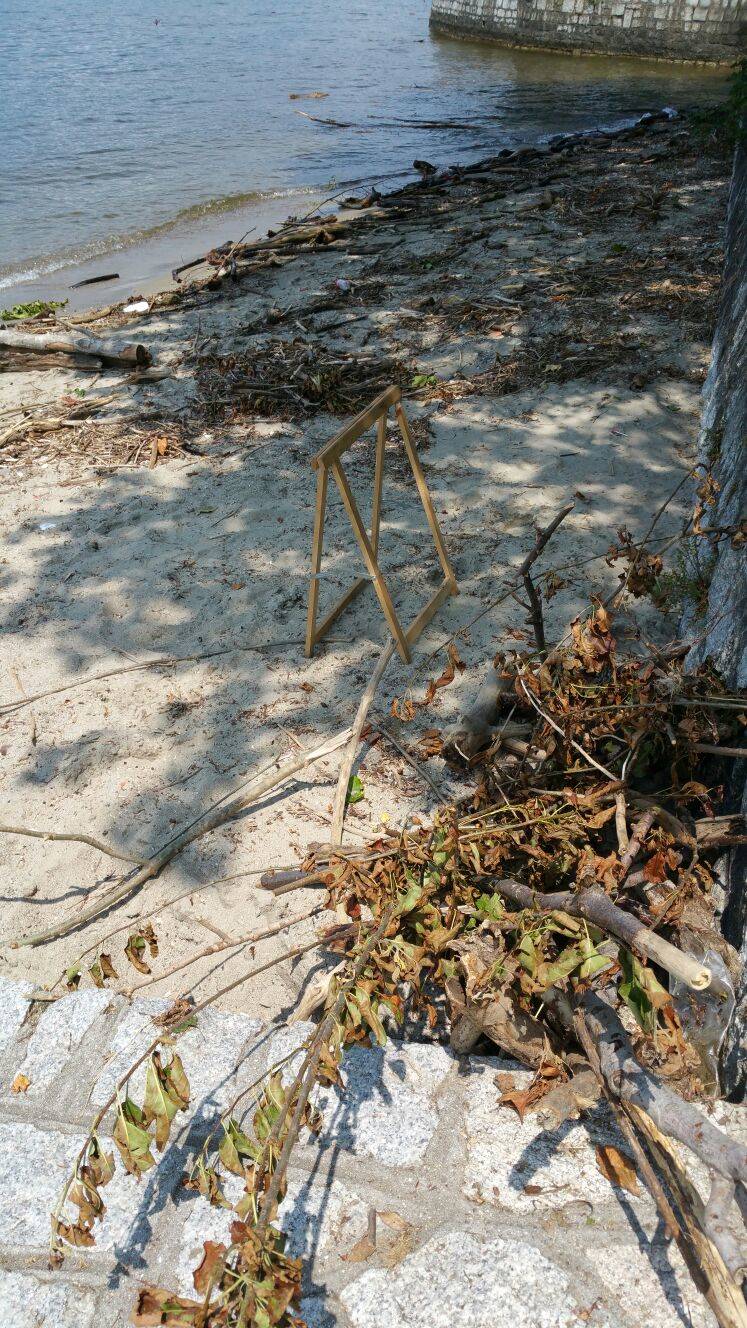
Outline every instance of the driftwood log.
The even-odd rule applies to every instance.
[[[5,347],[12,351],[22,351],[32,355],[47,355],[54,353],[70,356],[83,356],[89,368],[92,356],[106,364],[148,367],[152,361],[151,352],[141,343],[118,343],[94,339],[73,330],[35,334],[8,328],[0,328],[0,347]]]

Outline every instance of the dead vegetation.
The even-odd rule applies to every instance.
[[[549,648],[530,569],[569,508],[541,535],[521,570],[536,645],[501,652],[473,707],[451,733],[431,730],[423,761],[439,752],[473,771],[474,792],[458,806],[442,806],[429,824],[410,823],[353,851],[335,843],[318,849],[297,868],[262,877],[277,896],[319,884],[338,920],[308,943],[253,966],[222,990],[196,1004],[187,984],[97,1116],[53,1217],[52,1257],[59,1263],[67,1245],[92,1246],[115,1163],[102,1134],[109,1110],[114,1110],[113,1141],[125,1170],[142,1176],[168,1142],[172,1124],[189,1103],[189,1086],[178,1052],[178,1035],[228,990],[311,948],[326,952],[331,966],[305,997],[299,1018],[321,1011],[321,1020],[302,1048],[271,1068],[222,1114],[188,1172],[187,1185],[234,1214],[230,1245],[208,1241],[194,1276],[194,1300],[154,1286],[140,1290],[132,1322],[184,1328],[228,1328],[242,1324],[299,1325],[300,1262],[286,1256],[276,1218],[291,1153],[301,1131],[322,1129],[313,1090],[324,1083],[345,1087],[340,1071],[346,1047],[424,1024],[448,1032],[454,1050],[465,1055],[484,1039],[535,1072],[528,1088],[520,1090],[503,1074],[496,1096],[496,1129],[502,1110],[541,1112],[554,1129],[605,1099],[616,1117],[625,1147],[600,1150],[599,1167],[618,1186],[646,1184],[697,1285],[723,1328],[745,1325],[745,1302],[739,1285],[747,1263],[737,1209],[747,1181],[747,1151],[717,1129],[698,1105],[718,1092],[718,1060],[741,963],[719,932],[714,866],[722,844],[745,841],[744,825],[718,815],[726,771],[744,731],[747,699],[729,694],[710,671],[683,672],[684,643],[665,649],[638,643],[623,649],[612,609],[597,603]],[[67,984],[107,985],[128,962],[150,982],[159,955],[153,924],[130,936],[118,958],[110,946],[67,971]],[[312,753],[187,830],[99,904],[109,908],[162,868],[184,844],[229,818],[318,753]],[[454,648],[444,669],[419,698],[394,699],[392,713],[406,723],[456,677],[462,661]],[[306,912],[275,928],[218,942],[192,958],[257,942],[309,916]],[[355,743],[393,648],[387,647],[358,711]],[[710,1197],[701,1200],[686,1168],[693,1153],[710,1175]],[[628,546],[621,596],[645,550]],[[147,1066],[143,1103],[131,1096],[132,1076]],[[244,1192],[234,1203],[226,1195],[226,1174],[242,1178]],[[339,786],[351,792],[345,761]],[[323,749],[349,741],[347,732]]]
[[[529,554],[508,591],[527,615],[496,658],[484,688],[453,731],[425,730],[419,754],[380,728],[433,787],[425,762],[442,755],[473,775],[474,790],[460,805],[440,805],[428,824],[410,822],[353,850],[344,846],[344,814],[356,794],[343,759],[330,843],[263,883],[278,896],[316,884],[337,915],[336,925],[269,961],[257,959],[229,984],[197,1003],[188,980],[94,1120],[52,1217],[52,1260],[58,1264],[69,1246],[92,1247],[116,1162],[138,1178],[152,1168],[190,1102],[190,1088],[178,1051],[178,1036],[227,992],[309,949],[327,955],[329,969],[297,1013],[320,1016],[294,1067],[286,1056],[226,1109],[188,1170],[187,1185],[233,1214],[230,1244],[206,1241],[189,1299],[160,1286],[140,1288],[132,1322],[174,1328],[299,1328],[300,1262],[287,1257],[276,1215],[293,1149],[302,1131],[322,1128],[314,1092],[320,1084],[343,1085],[345,1047],[428,1025],[462,1054],[490,1043],[535,1072],[526,1091],[505,1080],[496,1089],[496,1113],[542,1111],[556,1129],[605,1098],[617,1119],[624,1143],[598,1159],[613,1184],[645,1183],[721,1328],[743,1328],[747,1320],[741,1283],[747,1264],[737,1212],[747,1184],[747,1152],[715,1128],[700,1106],[718,1092],[718,1057],[732,1007],[740,960],[719,934],[715,863],[724,845],[745,842],[745,826],[721,808],[729,762],[743,754],[747,703],[706,670],[688,676],[682,667],[687,642],[661,649],[622,629],[612,606],[595,602],[555,645],[547,642],[542,605],[559,586],[558,572],[534,579],[533,564],[568,509],[563,511]],[[421,321],[444,340],[464,326],[517,340],[489,371],[472,377],[423,375],[413,390],[442,400],[600,374],[638,384],[657,371],[643,317],[680,318],[706,337],[716,291],[715,231],[652,251],[651,232],[674,199],[655,177],[667,167],[661,155],[644,158],[633,141],[599,150],[636,164],[637,188],[623,198],[583,179],[571,148],[519,162],[504,159],[373,202],[369,221],[291,229],[265,245],[228,246],[208,256],[210,273],[188,298],[207,302],[241,275],[322,248],[351,252],[404,222],[454,228],[453,242],[418,261],[425,293]],[[252,347],[194,356],[202,419],[303,419],[315,411],[352,414],[384,385],[410,383],[412,354],[399,332],[370,353],[333,350],[296,320],[342,308],[359,312],[386,298],[384,283],[333,295],[314,308],[271,308],[241,334],[259,339]],[[645,238],[646,252],[532,263],[530,289],[453,301],[450,271],[461,250],[507,222],[504,212],[467,220],[465,210],[525,198],[530,184],[539,190],[538,216],[557,214],[594,238],[623,215]],[[45,944],[109,913],[162,872],[178,853],[320,758],[345,746],[349,757],[365,728],[375,686],[366,690],[354,725],[283,765],[257,771],[232,801],[210,808],[83,909],[20,944]],[[160,972],[157,924],[115,927],[69,964],[53,988],[122,983],[130,968],[139,975],[129,993],[225,949],[241,952],[311,916],[315,908],[264,930],[225,938]],[[645,594],[661,584],[662,559],[621,532],[608,557],[624,563],[620,596]],[[440,676],[390,703],[393,722],[407,725],[464,667],[453,642]],[[171,456],[180,436],[167,431],[139,439],[129,464]],[[414,267],[389,237],[373,266],[394,274]],[[697,1157],[709,1174],[710,1194],[700,1196],[682,1160]],[[703,187],[711,165],[689,154],[690,177]],[[243,1181],[239,1200],[227,1198],[227,1173]],[[133,1075],[146,1067],[143,1100],[135,1095]],[[364,1260],[374,1248],[370,1233],[356,1253]]]

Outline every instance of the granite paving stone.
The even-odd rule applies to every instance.
[[[64,1069],[73,1051],[79,1046],[94,1022],[113,1003],[110,992],[94,989],[74,993],[44,1009],[29,1043],[25,1058],[18,1069],[30,1080],[26,1092],[30,1098],[38,1096],[55,1080]]]
[[[456,1324],[469,1324],[471,1328],[578,1328],[579,1322],[567,1275],[535,1247],[517,1240],[483,1239],[462,1230],[437,1236],[393,1270],[370,1269],[342,1291],[340,1298],[355,1328],[452,1328]]]
[[[31,1275],[0,1270],[0,1321],[5,1328],[93,1328],[97,1321],[102,1324],[97,1312],[95,1297],[92,1292],[65,1282],[53,1276],[43,1280]]]

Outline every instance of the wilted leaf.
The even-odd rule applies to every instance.
[[[177,1296],[172,1292],[157,1288],[144,1288],[139,1291],[135,1309],[132,1316],[132,1322],[135,1328],[192,1328],[199,1323],[202,1312],[202,1303]]]
[[[352,1263],[358,1263],[367,1260],[375,1252],[376,1248],[375,1242],[367,1232],[366,1234],[355,1243],[348,1252],[339,1256],[341,1260]]]
[[[460,657],[454,643],[450,642],[447,647],[448,662],[438,679],[432,679],[428,682],[423,700],[419,705],[424,706],[430,705],[436,695],[437,691],[449,685],[454,679],[457,670],[462,673],[466,667]]]
[[[153,1141],[145,1126],[144,1114],[137,1105],[128,1097],[119,1106],[113,1137],[127,1171],[133,1174],[140,1175],[156,1164],[150,1149]]]
[[[599,1170],[612,1184],[625,1189],[633,1195],[637,1195],[639,1190],[637,1175],[632,1162],[627,1156],[611,1145],[601,1145],[596,1147],[596,1159]]]
[[[154,1025],[167,1031],[173,1035],[177,1035],[190,1027],[197,1026],[197,1019],[192,1010],[192,1006],[189,1001],[182,997],[178,997],[170,1008],[161,1015],[152,1017],[152,1021]]]
[[[27,1076],[20,1071],[14,1078],[11,1085],[11,1092],[14,1094],[26,1093],[29,1087],[31,1082]]]
[[[185,1109],[189,1102],[189,1086],[180,1057],[174,1052],[168,1065],[163,1065],[159,1053],[155,1051],[149,1060],[146,1075],[146,1081],[144,1101],[143,1122],[146,1127],[156,1122],[155,1142],[158,1148],[163,1149],[169,1137],[171,1123],[177,1111]]]
[[[125,947],[125,955],[129,961],[138,972],[148,975],[153,971],[143,957],[146,951],[146,942],[143,936],[138,934],[131,934]]]
[[[68,989],[75,990],[79,985],[82,974],[82,967],[79,962],[68,967],[66,971],[65,979]]]
[[[108,954],[102,953],[92,965],[89,969],[89,973],[95,985],[99,988],[103,988],[107,979],[116,979],[118,976],[111,962],[111,958]]]
[[[403,1231],[411,1229],[411,1224],[399,1214],[392,1210],[378,1212],[378,1216],[384,1224],[393,1229],[399,1231]]]
[[[232,1207],[221,1191],[217,1174],[214,1168],[208,1166],[203,1155],[201,1155],[191,1176],[183,1181],[185,1188],[195,1190],[201,1194],[212,1206],[227,1208]]]
[[[104,1186],[111,1180],[114,1174],[114,1153],[104,1151],[97,1136],[93,1135],[89,1145],[86,1158],[86,1163],[97,1186]]]
[[[76,1223],[72,1224],[53,1217],[52,1222],[53,1234],[71,1246],[90,1247],[95,1246],[95,1240],[90,1230]]]
[[[222,1266],[228,1248],[225,1244],[208,1240],[204,1242],[204,1253],[203,1258],[193,1273],[193,1282],[196,1291],[204,1297],[208,1290],[216,1279]]]
[[[244,1177],[246,1164],[255,1161],[258,1155],[258,1151],[256,1146],[241,1129],[235,1120],[231,1119],[223,1124],[224,1135],[218,1150],[221,1160],[228,1170],[240,1176]]]

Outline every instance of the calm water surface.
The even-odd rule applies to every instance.
[[[65,267],[149,237],[188,233],[190,224],[219,217],[224,238],[233,231],[224,214],[237,208],[267,216],[267,205],[364,179],[393,184],[417,155],[441,163],[473,160],[490,150],[565,129],[612,123],[664,104],[681,105],[720,96],[724,77],[712,71],[650,63],[541,55],[434,37],[428,33],[428,0],[153,0],[3,0],[0,16],[0,284],[9,291],[46,273],[65,286]],[[299,111],[345,123],[342,129],[309,121]],[[313,90],[329,94],[323,99],[290,99]]]

